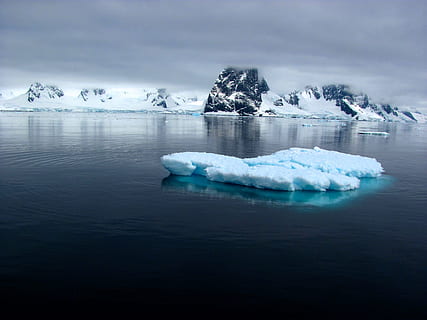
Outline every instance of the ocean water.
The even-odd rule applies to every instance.
[[[320,312],[335,312],[346,316],[378,313],[416,317],[426,316],[427,286],[427,125],[264,118],[196,116],[159,114],[57,113],[0,113],[0,290],[3,305],[30,305],[72,303],[76,306],[87,303],[141,305],[204,306],[210,308],[232,308],[244,310],[259,307],[296,314],[314,315]],[[380,178],[364,180],[359,190],[347,192],[274,192],[209,182],[200,177],[173,177],[161,166],[160,157],[165,154],[184,151],[203,151],[243,157],[255,157],[291,147],[315,147],[373,157],[382,163],[386,173]],[[387,131],[389,136],[360,135],[359,131]]]

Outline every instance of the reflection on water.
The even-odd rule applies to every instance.
[[[389,176],[382,176],[378,178],[365,179],[361,179],[361,183],[360,188],[355,190],[342,192],[338,191],[317,192],[309,191],[298,191],[292,192],[282,191],[266,190],[224,183],[213,182],[201,176],[181,176],[171,175],[162,180],[162,191],[179,191],[203,194],[209,197],[239,199],[252,202],[277,206],[303,206],[326,207],[342,206],[348,204],[350,200],[354,200],[368,194],[374,193],[389,186],[392,182],[393,178]]]
[[[248,155],[257,155],[262,146],[261,139],[260,122],[258,118],[248,117],[232,117],[224,118],[213,116],[206,116],[204,119],[205,129],[209,144],[215,144],[217,148],[228,154],[240,157],[248,157]]]

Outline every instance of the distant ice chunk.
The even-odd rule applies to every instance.
[[[188,176],[193,175],[201,175],[212,181],[235,184],[264,189],[291,191],[302,190],[311,190],[318,191],[335,190],[344,191],[359,188],[360,178],[379,176],[383,171],[381,164],[372,158],[325,150],[316,147],[313,149],[293,148],[276,152],[270,155],[243,159],[235,157],[209,153],[189,152],[176,153],[163,156],[160,161],[171,174]]]
[[[379,132],[369,131],[361,131],[357,133],[367,135],[373,135],[388,136],[389,134],[388,132],[384,132],[378,131]]]

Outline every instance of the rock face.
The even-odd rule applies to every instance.
[[[160,88],[156,90],[157,91],[147,93],[147,95],[146,100],[149,101],[152,106],[155,106],[163,108],[168,108],[175,107],[180,105],[180,101],[171,96],[165,88]]]
[[[299,104],[299,102],[298,91],[293,91],[285,97],[285,101],[289,104],[298,106]]]
[[[349,86],[340,84],[338,85],[327,85],[322,87],[323,95],[326,101],[335,100],[336,106],[340,107],[343,112],[352,116],[353,117],[357,115],[357,112],[350,107],[349,104],[355,104],[356,96],[350,92]],[[358,99],[365,108],[368,106],[369,102],[366,95],[363,95],[362,99]]]
[[[105,102],[112,99],[112,96],[106,94],[106,90],[101,88],[96,88],[92,89],[82,89],[78,97],[84,101],[92,100],[93,98],[98,99],[102,102]]]
[[[220,74],[208,96],[205,106],[204,112],[216,112],[220,111],[227,112],[236,112],[240,115],[254,115],[259,109],[262,102],[261,94],[270,91],[267,83],[263,78],[259,79],[257,69],[241,69],[229,67],[223,70]]]
[[[44,98],[54,99],[63,97],[64,96],[64,92],[56,86],[52,85],[44,85],[38,82],[34,82],[30,87],[26,93],[28,102],[33,102],[37,99]]]
[[[386,120],[392,120],[393,117],[404,117],[412,118],[407,115],[403,113],[399,112],[397,107],[392,107],[388,104],[382,104],[372,103],[369,99],[367,95],[362,93],[355,93],[351,92],[350,87],[346,85],[328,85],[322,87],[323,95],[326,100],[335,100],[336,105],[340,107],[342,111],[348,114],[357,119],[359,113],[357,107],[363,110],[368,110],[373,112],[377,114]]]

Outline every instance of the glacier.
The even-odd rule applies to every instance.
[[[210,181],[235,184],[263,189],[286,191],[308,190],[315,191],[325,191],[329,190],[344,191],[360,188],[360,178],[374,178],[380,176],[384,170],[381,165],[376,159],[362,156],[343,153],[335,151],[325,150],[315,146],[313,149],[293,148],[276,152],[270,155],[261,156],[254,158],[243,158],[203,152],[182,152],[165,155],[161,157],[161,163],[171,174],[183,176],[199,175],[204,176]]]

